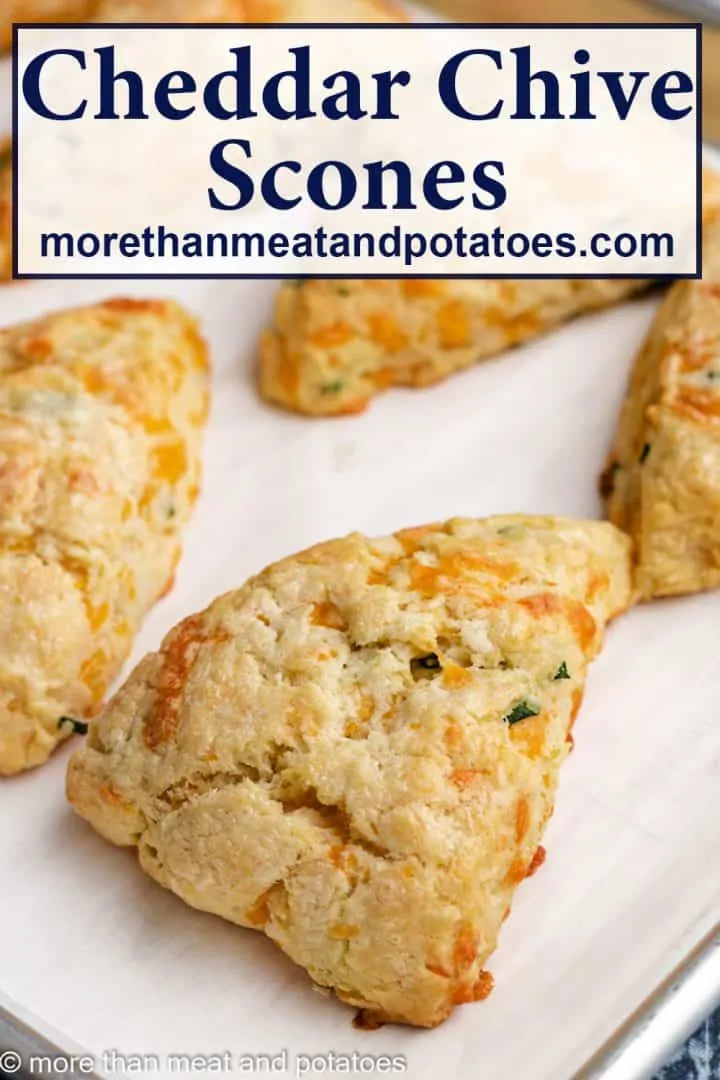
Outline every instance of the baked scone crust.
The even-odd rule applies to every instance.
[[[509,516],[480,520],[454,520],[372,540],[358,534],[322,544],[278,563],[173,629],[158,653],[147,656],[97,720],[68,767],[68,796],[75,809],[109,841],[137,847],[143,869],[191,905],[264,932],[318,983],[383,1020],[433,1027],[449,1015],[453,1006],[486,995],[489,977],[483,971],[518,883],[537,865],[539,840],[553,807],[558,771],[569,749],[569,733],[583,695],[587,663],[599,650],[605,622],[630,604],[630,541],[608,523],[579,523],[564,519]]]
[[[171,583],[180,548],[179,531],[188,519],[199,488],[199,440],[208,406],[208,357],[194,320],[175,304],[160,301],[118,300],[62,313],[0,332],[0,774],[11,774],[43,762],[58,743],[72,733],[73,725],[61,717],[80,718],[95,711],[126,657],[144,615]]]
[[[702,280],[677,282],[670,290],[634,366],[615,441],[601,483],[609,519],[629,533],[635,541],[637,589],[641,598],[690,593],[720,586],[720,221],[717,217],[704,228]]]

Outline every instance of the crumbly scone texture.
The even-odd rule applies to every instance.
[[[259,385],[262,396],[271,402],[308,415],[344,415],[363,411],[372,397],[391,386],[427,386],[479,361],[538,335],[583,312],[612,304],[646,287],[638,280],[371,280],[297,280],[282,284],[276,301],[273,327],[262,335],[259,353]]]
[[[19,22],[75,22],[89,18],[96,4],[96,0],[4,0],[0,14],[0,51],[11,48],[12,44],[12,24]]]
[[[208,356],[194,320],[175,304],[160,301],[118,300],[60,313],[0,332],[0,774],[11,774],[41,763],[74,728],[60,717],[82,718],[95,711],[126,657],[144,615],[170,585],[180,549],[178,533],[187,520],[198,492],[200,439],[208,402]]]
[[[705,228],[703,251],[703,279],[679,282],[671,288],[634,366],[613,449],[601,481],[608,517],[635,540],[637,589],[641,598],[690,593],[720,586],[720,219]]]
[[[508,516],[479,520],[457,519],[372,540],[355,533],[279,562],[173,629],[157,654],[148,655],[91,727],[86,744],[72,755],[67,795],[77,811],[111,842],[137,847],[143,870],[192,905],[268,935],[319,984],[379,1019],[432,1027],[447,1017],[454,1006],[486,995],[489,979],[482,966],[493,949],[516,887],[538,863],[538,845],[553,806],[559,768],[571,745],[570,729],[581,702],[588,661],[599,651],[605,623],[631,603],[630,540],[608,523],[581,523],[559,518]]]
[[[374,21],[398,21],[404,18],[402,8],[391,0],[342,0],[341,5],[334,0],[101,0],[95,16],[100,21],[236,22],[243,23],[283,22]]]

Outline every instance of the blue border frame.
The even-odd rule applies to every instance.
[[[19,111],[18,88],[18,40],[20,31],[28,29],[81,29],[137,30],[154,29],[160,30],[217,29],[221,25],[231,31],[288,29],[295,30],[381,29],[385,30],[432,29],[445,30],[474,29],[589,29],[694,30],[696,42],[696,269],[694,273],[678,275],[624,274],[524,274],[520,273],[424,274],[402,274],[384,273],[357,275],[351,273],[293,274],[293,278],[305,280],[577,280],[697,280],[702,278],[702,195],[703,179],[702,156],[703,134],[703,55],[702,44],[703,26],[702,22],[626,23],[589,22],[403,23],[229,23],[77,23],[48,22],[44,23],[12,23],[12,157],[13,161],[12,210],[12,280],[44,281],[49,280],[168,280],[288,280],[288,274],[100,274],[20,274],[18,268],[18,129]]]

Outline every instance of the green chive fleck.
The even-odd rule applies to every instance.
[[[502,720],[510,726],[527,718],[538,715],[541,711],[539,706],[527,700],[521,700]]]
[[[62,716],[58,722],[58,728],[61,728],[65,724],[71,725],[74,734],[85,735],[88,733],[89,728],[89,724],[67,716]]]
[[[335,381],[325,384],[321,388],[321,393],[326,394],[336,394],[342,391],[344,384],[342,380],[335,380]]]
[[[410,664],[411,673],[416,681],[422,679],[431,679],[435,677],[443,670],[439,659],[436,653],[429,653],[423,656],[411,659]]]
[[[565,661],[564,660],[553,677],[553,681],[557,681],[566,680],[571,678]]]

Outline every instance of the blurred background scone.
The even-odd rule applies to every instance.
[[[585,523],[556,518],[508,516],[410,529],[376,541],[355,533],[283,560],[174,628],[158,653],[147,656],[90,730],[86,745],[71,758],[67,793],[76,810],[112,843],[137,847],[142,868],[191,905],[267,934],[320,985],[331,987],[344,1002],[369,1010],[375,1019],[434,1027],[456,1006],[486,996],[492,982],[482,967],[495,946],[516,887],[541,861],[538,844],[553,807],[559,768],[570,748],[570,730],[582,699],[587,663],[600,650],[605,622],[630,604],[630,543],[608,523]]]
[[[188,519],[198,491],[200,438],[208,406],[208,356],[193,319],[172,302],[120,300],[54,315],[0,332],[0,774],[10,774],[43,762],[59,742],[81,726],[76,721],[96,709],[126,657],[145,613],[171,584],[180,549],[179,532]]]
[[[230,22],[248,23],[259,22],[311,22],[396,21],[402,17],[402,8],[391,0],[342,0],[341,4],[333,0],[98,0],[94,14],[98,21],[112,21]]]
[[[375,395],[391,386],[428,386],[463,368],[538,335],[583,312],[613,304],[647,287],[638,280],[386,280],[297,280],[282,284],[276,302],[273,326],[262,336],[259,360],[259,386],[264,398],[292,410],[313,415],[338,415],[361,412]]]
[[[12,42],[12,24],[20,22],[50,22],[79,21],[89,17],[97,0],[4,0],[0,12],[0,50],[11,48]]]
[[[720,586],[720,222],[717,218],[705,227],[703,242],[703,279],[678,282],[669,290],[632,373],[613,450],[601,482],[609,518],[632,535],[635,542],[637,585],[642,598],[693,592]]]

